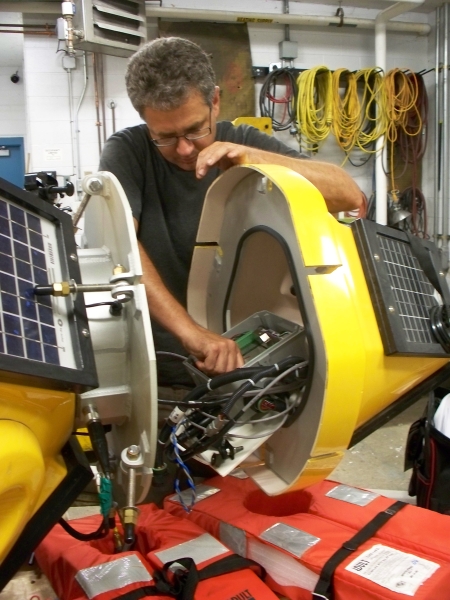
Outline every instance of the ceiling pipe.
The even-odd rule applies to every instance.
[[[49,14],[60,15],[61,11],[61,2],[0,2],[0,12],[22,13],[35,14]]]
[[[375,19],[375,65],[380,68],[386,74],[386,31],[389,24],[389,20],[406,12],[413,8],[422,4],[424,0],[412,1],[398,2],[380,12]],[[385,146],[385,136],[380,136],[376,142],[375,171],[376,207],[376,222],[385,225],[388,223],[387,179],[383,167],[387,154],[387,150]]]
[[[158,7],[146,4],[146,13],[147,17],[155,18],[182,19],[201,21],[228,22],[242,22],[272,24],[312,26],[318,27],[335,26],[340,25],[340,17],[332,16],[308,16],[289,13],[285,14],[222,11]],[[61,10],[59,2],[0,2],[0,12],[17,12],[25,14],[49,14],[60,15]],[[430,24],[422,23],[416,23],[395,21],[387,23],[387,30],[406,33],[414,33],[420,35],[428,35],[431,30]],[[366,29],[374,29],[376,20],[349,17],[345,17],[345,26]]]
[[[233,22],[311,26],[322,27],[340,25],[341,21],[340,16],[310,16],[294,14],[290,12],[281,14],[267,13],[225,11],[159,7],[146,4],[146,16],[154,18],[183,19],[195,21]],[[430,25],[423,23],[415,23],[394,21],[387,23],[387,30],[392,31],[428,35],[431,30]],[[374,29],[376,21],[371,19],[364,19],[349,17],[345,17],[344,26],[367,29]],[[413,4],[421,4],[422,2]]]

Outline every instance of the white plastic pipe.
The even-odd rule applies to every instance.
[[[288,13],[275,14],[271,13],[241,12],[176,8],[177,7],[168,8],[151,5],[146,5],[146,16],[154,18],[182,19],[197,21],[233,22],[271,24],[318,26],[340,25],[340,18],[335,16],[311,16]],[[431,29],[430,25],[424,23],[392,22],[387,24],[387,30],[408,33],[416,33],[420,35],[428,35]],[[345,25],[368,29],[374,29],[376,20],[345,17],[344,21]],[[416,5],[421,4],[423,0],[411,4]],[[400,4],[410,4],[405,2]],[[406,7],[405,11],[410,9]]]
[[[423,3],[423,0],[416,1],[398,2],[389,7],[378,14],[375,20],[375,65],[386,72],[386,32],[389,20]],[[388,221],[387,187],[387,180],[383,168],[387,152],[384,146],[385,141],[385,137],[381,136],[376,142],[375,171],[376,197],[376,222],[385,225]]]

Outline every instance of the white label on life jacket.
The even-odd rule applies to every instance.
[[[259,536],[260,538],[288,551],[295,556],[301,557],[306,550],[320,541],[320,539],[306,532],[282,523],[277,523],[263,532]]]
[[[164,550],[155,553],[156,556],[164,563],[185,557],[189,557],[193,559],[196,565],[221,555],[230,551],[210,534],[205,533],[193,539]]]
[[[325,495],[330,497],[360,506],[365,506],[379,496],[378,494],[364,490],[345,485],[338,485],[327,492]]]
[[[75,577],[76,580],[90,600],[103,593],[118,590],[132,583],[147,583],[153,580],[150,574],[136,555],[128,555],[109,562],[80,570]]]
[[[363,577],[377,584],[400,594],[414,596],[420,585],[430,577],[438,569],[440,565],[422,558],[388,547],[378,544],[363,553],[344,568],[350,572]]]

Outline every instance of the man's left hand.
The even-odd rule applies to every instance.
[[[254,149],[244,146],[227,142],[215,142],[201,151],[197,158],[196,175],[199,179],[205,176],[208,171],[211,167],[215,166],[224,171],[234,165],[247,163],[250,162],[250,154]]]

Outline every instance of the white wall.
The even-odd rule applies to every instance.
[[[77,154],[73,131],[74,114],[84,87],[83,58],[77,58],[76,67],[72,72],[73,102],[72,124],[70,117],[68,75],[62,64],[63,53],[57,53],[57,40],[27,35],[24,42],[24,78],[26,82],[27,133],[26,148],[29,158],[29,170],[57,170],[59,175],[71,176],[75,184],[77,169]],[[309,68],[324,64],[332,70],[342,66],[352,70],[375,66],[374,49],[374,31],[330,28],[310,28],[290,25],[290,39],[298,42],[299,54],[293,65],[298,68]],[[116,105],[116,129],[141,122],[126,96],[124,78],[127,59],[103,56],[106,105],[105,127],[108,137],[112,132],[112,113],[109,105],[112,100]],[[99,157],[98,130],[94,94],[92,56],[88,55],[88,85],[79,113],[79,132],[81,163],[79,169],[81,176],[97,169]],[[417,71],[429,67],[433,52],[429,54],[428,37],[413,34],[387,33],[387,66],[405,68]],[[283,25],[252,24],[248,24],[253,66],[266,66],[274,62],[279,62],[278,43],[284,39],[285,29]],[[346,167],[367,195],[372,192],[372,160],[362,168]],[[334,15],[335,7],[291,2],[291,12]],[[316,158],[342,164],[343,155],[330,135],[330,140]],[[183,0],[178,0],[174,5],[195,8],[222,8],[216,0]],[[345,9],[354,17],[375,19],[377,12],[364,9]],[[407,21],[425,21],[427,16],[407,13],[397,19]],[[282,12],[282,2],[266,2],[264,11]],[[240,0],[229,0],[227,10],[239,9]],[[157,36],[156,22],[151,22],[149,28],[150,38]],[[285,132],[280,135],[296,148],[297,142]],[[257,79],[254,98],[258,97],[261,81]],[[257,3],[250,1],[244,10],[250,11]]]
[[[0,137],[17,137],[24,136],[26,132],[26,121],[23,66],[23,34],[5,33],[0,35]],[[2,24],[20,24],[22,20],[22,15],[18,13],[3,13],[1,17]],[[17,71],[20,78],[19,82],[15,84],[9,79]]]

